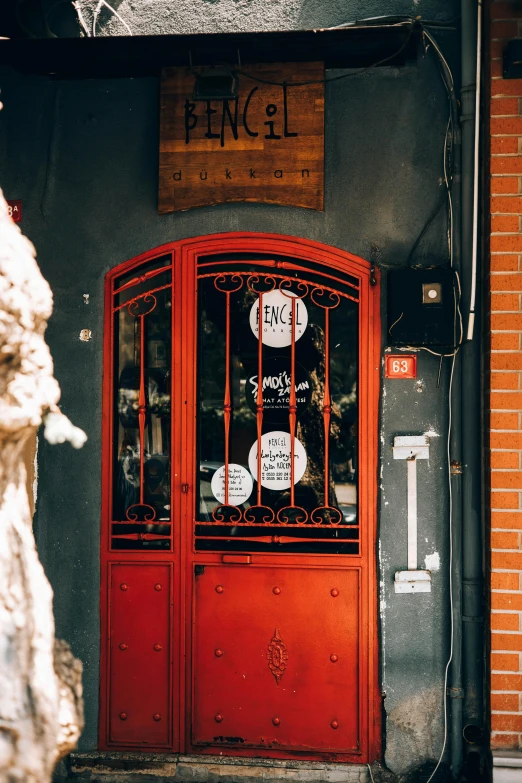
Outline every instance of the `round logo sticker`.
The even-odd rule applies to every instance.
[[[291,290],[284,293],[277,289],[263,295],[262,307],[263,311],[261,317],[262,339],[264,345],[279,348],[291,345],[292,337],[292,304],[291,297],[297,297]],[[303,300],[296,298],[295,309],[295,338],[296,342],[304,333],[308,323],[308,312]],[[250,326],[255,336],[259,339],[259,299],[257,299],[250,311]]]
[[[266,488],[274,490],[281,490],[288,489],[291,484],[290,466],[291,450],[290,434],[282,431],[273,431],[264,434],[261,438],[261,485]],[[307,463],[307,457],[304,447],[298,439],[294,437],[294,484],[298,483],[306,471]],[[249,467],[253,476],[257,477],[258,446],[257,439],[249,452]]]
[[[263,360],[263,372],[262,387],[264,420],[276,424],[288,422],[288,410],[291,385],[291,372],[289,359],[282,357],[271,357]],[[302,414],[309,405],[312,394],[312,384],[310,376],[306,370],[300,363],[295,362],[295,379],[294,379],[296,398],[297,415]],[[245,391],[247,403],[251,410],[256,414],[257,408],[258,376],[257,368],[247,376]]]
[[[234,506],[238,506],[247,501],[252,492],[253,486],[253,481],[252,477],[246,468],[238,464],[232,463],[228,465],[228,504]],[[222,465],[214,474],[211,481],[211,489],[214,496],[221,504],[225,503],[225,465]]]

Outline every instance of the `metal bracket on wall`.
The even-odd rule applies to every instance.
[[[407,521],[408,537],[408,570],[395,572],[395,593],[431,592],[431,573],[426,570],[418,570],[417,563],[417,459],[429,459],[429,441],[427,436],[409,436],[398,436],[394,438],[393,459],[407,460],[407,483],[408,517]]]

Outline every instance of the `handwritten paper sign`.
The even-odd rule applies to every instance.
[[[271,431],[261,436],[261,485],[272,490],[281,490],[288,489],[291,485],[291,442],[289,433],[281,431]],[[301,480],[306,470],[307,464],[307,457],[304,447],[298,439],[294,437],[294,484]],[[249,467],[252,475],[257,477],[258,448],[256,440],[249,453]]]
[[[231,462],[228,466],[228,501],[229,505],[238,506],[245,502],[250,497],[253,487],[253,478],[245,467]],[[214,473],[211,483],[211,489],[214,496],[221,504],[225,503],[225,466],[223,465]]]
[[[320,210],[324,208],[324,63],[286,63],[282,64],[247,65],[239,75],[239,94],[236,100],[195,101],[192,96],[196,74],[202,69],[172,68],[163,70],[161,88],[159,196],[158,209],[160,214],[213,204],[247,201],[299,206]]]
[[[308,323],[308,314],[306,306],[303,300],[296,297],[294,293],[288,290],[284,292],[277,289],[263,295],[262,307],[263,311],[261,319],[262,337],[263,344],[277,348],[290,346],[292,338],[292,303],[291,298],[296,298],[295,307],[295,338],[296,342],[304,333]],[[259,299],[251,307],[249,319],[251,328],[256,337],[259,337]]]

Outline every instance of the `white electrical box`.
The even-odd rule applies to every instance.
[[[431,592],[431,575],[430,571],[424,570],[406,570],[404,571],[399,571],[395,573],[395,593],[412,593]]]
[[[392,449],[394,459],[403,459],[407,460],[418,459],[429,459],[429,440],[427,436],[396,436],[394,439],[394,445]]]

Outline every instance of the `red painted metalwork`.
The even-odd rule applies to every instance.
[[[147,533],[131,533],[127,534],[113,534],[112,537],[114,539],[118,539],[140,541],[151,541],[156,540],[169,539],[169,536],[157,534]],[[153,507],[147,506],[148,509]],[[149,521],[147,517],[145,521]]]
[[[122,746],[169,746],[171,734],[169,704],[170,675],[169,668],[171,640],[169,636],[171,567],[164,563],[137,564],[133,563],[118,563],[110,566],[110,663],[111,667],[110,694],[110,741]],[[161,584],[161,591],[154,590],[154,584]]]
[[[261,441],[264,411],[263,392],[263,384],[259,382],[258,386],[256,402],[257,457],[257,502],[244,511],[244,518],[247,524],[261,523],[270,524],[274,519],[274,510],[262,504],[262,488],[261,484],[262,466],[262,448]],[[259,331],[261,327],[261,315],[263,311],[263,294],[275,290],[276,282],[273,276],[267,275],[263,276],[263,283],[267,286],[266,290],[257,291],[256,284],[260,284],[261,276],[257,274],[248,276],[247,285],[252,292],[258,294],[258,315]],[[257,361],[258,379],[262,378],[263,358],[263,342],[261,337],[258,341],[258,354]],[[262,512],[259,518],[255,515],[258,511]]]
[[[195,579],[194,619],[195,623],[194,664],[198,674],[194,684],[193,737],[195,746],[212,746],[228,753],[250,748],[277,750],[359,754],[361,749],[358,688],[360,615],[358,569],[319,569],[266,566],[241,568],[233,565],[209,565]],[[215,726],[215,714],[221,715],[219,731]],[[338,721],[339,732],[332,731],[332,720]],[[338,598],[330,595],[333,584],[338,591]],[[334,667],[330,657],[333,653],[339,657]],[[218,581],[224,589],[216,594],[215,586]],[[224,654],[216,657],[216,648]]]
[[[324,289],[313,289],[311,296],[316,305],[324,309],[325,317],[325,373],[323,403],[324,453],[324,506],[313,510],[311,516],[313,523],[319,525],[324,523],[326,512],[326,518],[331,525],[339,525],[342,519],[342,513],[338,508],[331,506],[329,501],[330,487],[329,454],[331,411],[330,378],[330,310],[339,306],[340,302],[339,294],[329,291],[330,304],[320,301],[324,295]]]
[[[276,273],[270,273],[267,277],[273,279],[279,279],[280,286],[284,283],[288,285],[293,282],[301,284],[304,286],[316,286],[319,291],[327,291],[344,297],[354,302],[359,303],[358,297],[338,290],[323,284],[318,285],[301,277],[297,280],[293,277]],[[244,272],[231,272],[226,272],[198,274],[198,279],[213,278],[224,278],[228,277],[237,278],[246,275],[250,276],[250,273]],[[296,265],[292,265],[292,269],[298,270],[304,273],[310,273],[310,269]],[[263,262],[256,260],[255,266],[264,266]],[[347,281],[338,281],[345,286],[352,285]],[[207,264],[201,264],[197,268],[204,268]],[[306,290],[300,298],[307,295]],[[242,285],[239,285],[236,291],[241,289]],[[282,267],[282,261],[277,265]],[[234,263],[248,263],[244,261]],[[225,293],[227,291],[217,288]],[[222,263],[218,261],[216,265]],[[325,275],[327,278],[332,276]],[[258,277],[257,273],[254,277]]]
[[[370,284],[370,264],[348,253],[310,241],[274,235],[240,233],[182,240],[145,253],[111,271],[107,277],[104,379],[101,610],[102,619],[100,748],[140,749],[279,758],[334,760],[361,763],[379,758],[381,745],[377,631],[377,587],[375,561],[376,515],[377,415],[379,388],[379,287]],[[358,461],[359,525],[347,525],[359,546],[358,555],[261,552],[242,554],[195,550],[200,538],[225,540],[214,518],[205,523],[195,518],[197,381],[197,280],[219,264],[225,277],[238,273],[244,282],[252,272],[242,272],[241,263],[252,266],[253,253],[256,268],[265,268],[279,286],[284,279],[304,282],[326,304],[328,291],[359,302],[359,420]],[[143,265],[168,254],[172,261],[172,376],[170,550],[113,550],[112,488],[114,415],[113,313],[123,306],[114,301],[116,280],[130,274],[139,282]],[[287,523],[278,530],[271,521],[264,535],[234,537],[248,546],[248,541],[299,541],[306,525]],[[297,688],[294,702],[290,693],[297,661],[307,668],[306,688]],[[167,601],[168,611],[151,619],[151,595]],[[329,388],[325,385],[322,403],[324,437],[328,428]],[[256,432],[262,431],[263,393],[256,398]],[[273,665],[286,664],[278,684],[269,666],[269,654]],[[234,525],[244,532],[260,517],[249,519],[246,515]],[[324,540],[317,535],[323,526],[309,522],[311,542]],[[143,705],[140,731],[133,731],[135,710]],[[223,683],[210,674],[219,664],[225,664]],[[154,529],[134,534],[123,530],[116,535],[160,536]],[[267,289],[260,280],[251,284],[260,299]],[[325,508],[329,508],[329,477],[324,474]],[[258,485],[255,503],[263,515],[263,496]],[[136,658],[129,655],[142,638],[144,642]],[[241,672],[253,676],[235,677],[232,660]],[[168,566],[171,577],[168,588],[162,573]],[[258,344],[257,367],[263,360],[263,347]],[[235,743],[225,739],[236,736],[248,741]],[[158,660],[165,660],[167,669],[156,669]],[[120,565],[123,570],[115,579],[111,576]],[[136,701],[127,701],[133,694],[137,682]],[[127,596],[138,604],[121,603]],[[203,678],[210,685],[206,698]]]
[[[289,418],[290,452],[290,504],[277,512],[277,521],[284,525],[291,523],[292,515],[298,525],[303,524],[308,520],[308,514],[304,508],[295,505],[295,444],[297,417],[297,407],[295,385],[295,349],[296,343],[295,332],[296,310],[296,299],[304,298],[308,293],[309,289],[307,284],[301,281],[296,282],[299,293],[290,290],[291,283],[296,281],[283,279],[280,284],[279,289],[283,295],[291,299],[291,348],[290,371]],[[261,341],[261,328],[259,338]]]
[[[122,309],[126,307],[128,308],[132,305],[160,291],[170,289],[172,284],[167,284],[169,285],[165,285],[151,289],[145,293],[139,295],[133,298],[114,308],[114,312],[117,312]],[[113,293],[116,294],[116,291]]]
[[[112,291],[111,299],[113,317],[125,308],[138,325],[139,341],[139,379],[137,412],[138,413],[139,451],[139,502],[129,505],[125,511],[125,520],[113,521],[113,527],[124,521],[126,525],[150,526],[159,524],[163,527],[171,528],[170,520],[162,519],[156,523],[156,512],[153,506],[145,502],[145,429],[148,410],[146,394],[145,365],[146,348],[145,341],[145,319],[156,309],[157,303],[156,294],[162,291],[172,289],[172,283],[153,288],[139,294],[119,305],[114,305],[116,294],[137,284],[146,282],[160,273],[171,272],[172,266],[162,266],[159,270],[151,270],[131,280],[127,283]],[[112,540],[146,542],[163,540],[169,541],[172,534],[164,535],[159,532],[153,533],[149,531],[133,533],[116,532],[113,530]]]
[[[265,260],[256,260],[256,265],[272,267],[293,270],[301,272],[310,272],[308,268],[293,263],[280,260]],[[239,264],[252,263],[249,261],[232,259],[225,261],[215,261],[207,263],[198,263],[198,268],[204,268],[210,266],[214,267],[222,265],[231,266]],[[359,286],[349,281],[333,276],[322,269],[321,274],[324,277],[346,286],[350,287],[357,291],[359,290]],[[352,301],[359,301],[355,297]]]
[[[153,294],[148,293],[139,299],[147,309],[143,312],[135,312],[139,306],[138,300],[132,300],[128,306],[128,314],[137,316],[139,322],[140,344],[140,371],[138,409],[139,433],[139,504],[133,504],[126,509],[126,520],[133,521],[154,522],[156,515],[155,509],[144,502],[144,491],[145,483],[144,476],[145,454],[145,424],[147,409],[145,391],[145,316],[155,309],[157,301]],[[151,534],[131,534],[126,536],[122,535],[112,537],[117,538],[126,538],[138,540],[152,540],[157,537]]]
[[[243,287],[243,278],[236,275],[219,275],[214,280],[214,285],[216,289],[226,294],[226,347],[225,370],[225,383],[223,408],[225,453],[224,472],[224,505],[217,507],[213,512],[213,517],[216,523],[232,523],[241,519],[241,512],[235,507],[229,505],[229,454],[231,413],[232,409],[230,387],[230,295]],[[229,281],[231,285],[227,288],[221,287]]]
[[[156,276],[170,270],[172,266],[168,265],[167,266],[161,267],[157,269],[151,270],[143,274],[133,278],[129,281],[121,286],[115,289],[113,293],[116,295],[125,290],[141,283],[143,283]]]

